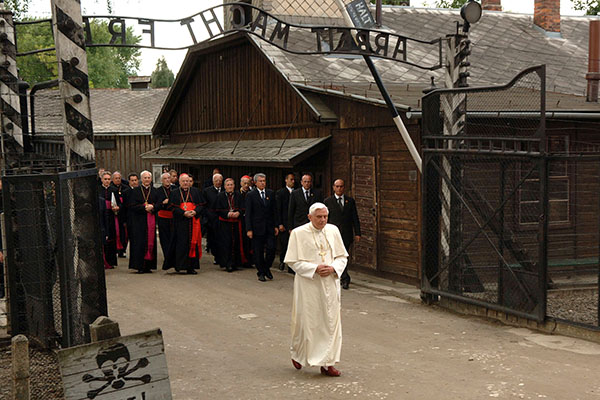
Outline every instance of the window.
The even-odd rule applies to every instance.
[[[570,205],[571,201],[570,190],[571,184],[569,176],[569,168],[567,160],[553,160],[549,162],[548,169],[549,224],[566,224],[570,222]],[[524,182],[519,191],[519,223],[522,225],[537,225],[540,212],[540,183],[538,171],[536,168]],[[549,153],[567,155],[569,150],[568,136],[548,137],[548,149]],[[522,179],[529,171],[531,164],[527,165],[521,164],[519,179]]]
[[[94,139],[94,146],[96,150],[112,150],[116,149],[116,141],[112,139]]]

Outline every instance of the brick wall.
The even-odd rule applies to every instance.
[[[549,32],[560,32],[560,0],[535,0],[534,5],[534,24]]]
[[[502,9],[501,0],[482,0],[481,2],[483,10],[496,11],[502,11]]]

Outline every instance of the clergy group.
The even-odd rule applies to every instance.
[[[317,203],[329,206],[329,221],[341,231],[343,245],[349,251],[353,242],[360,240],[360,225],[354,199],[344,194],[344,181],[337,178],[332,187],[333,195],[324,200],[320,190],[313,188],[313,176],[309,173],[302,174],[299,187],[295,188],[296,176],[292,173],[287,174],[282,188],[276,191],[267,188],[267,176],[263,173],[225,179],[216,167],[210,178],[194,185],[193,175],[172,170],[160,175],[160,186],[155,186],[151,172],[130,173],[126,178],[118,171],[99,170],[99,204],[105,269],[117,267],[117,258],[129,256],[129,268],[141,274],[150,273],[157,268],[157,250],[160,245],[164,258],[161,268],[187,274],[197,274],[203,251],[212,254],[216,265],[229,272],[244,268],[256,268],[257,279],[262,282],[274,279],[271,269],[279,248],[279,269],[294,274],[294,269],[285,259],[291,232],[309,222],[309,208]],[[341,287],[347,289],[350,283],[348,270],[340,271]],[[203,237],[206,245],[203,250]]]

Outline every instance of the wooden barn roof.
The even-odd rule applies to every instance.
[[[471,86],[501,85],[510,81],[518,72],[535,65],[547,64],[547,110],[600,110],[599,103],[586,103],[585,98],[588,51],[588,25],[594,16],[573,17],[561,16],[561,38],[551,38],[533,24],[533,16],[529,14],[484,11],[482,19],[471,27],[470,36],[472,53],[469,59],[471,64],[469,82]],[[328,88],[350,95],[358,95],[372,99],[382,99],[366,64],[362,58],[354,58],[314,55],[297,55],[283,51],[255,37],[251,37],[257,46],[290,82],[307,86]],[[424,40],[430,40],[454,33],[456,28],[455,22],[461,20],[458,10],[389,6],[383,6],[383,28],[398,34]],[[431,86],[431,77],[435,78],[436,86],[443,87],[444,69],[429,71],[405,65],[398,62],[373,58],[383,80],[394,101],[417,110],[421,108],[422,90]],[[314,48],[314,35],[308,33],[303,35],[295,33],[294,48]],[[428,51],[415,46],[408,51],[418,53],[424,63],[435,63],[437,52],[433,47]],[[280,15],[284,19],[295,19]]]
[[[140,155],[143,160],[157,160],[167,162],[200,161],[204,164],[232,165],[249,164],[256,166],[287,167],[292,167],[325,148],[331,136],[320,138],[298,139],[254,140],[228,141],[174,144],[168,144]]]

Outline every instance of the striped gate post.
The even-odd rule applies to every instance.
[[[93,162],[94,156],[93,134],[89,96],[88,68],[87,63],[85,40],[80,2],[76,0],[51,0],[53,28],[58,66],[59,86],[63,107],[64,143],[65,147],[67,170],[71,170],[78,163],[77,156],[81,158],[83,162]]]
[[[24,140],[23,137],[22,126],[16,58],[15,31],[12,12],[6,8],[2,1],[0,4],[0,43],[1,47],[0,62],[0,91],[1,119],[1,132],[7,134],[14,139],[19,146],[11,150],[23,151]]]
[[[440,223],[442,263],[446,264],[453,258],[452,265],[447,265],[448,276],[443,277],[448,280],[448,288],[453,291],[458,292],[462,291],[459,265],[461,260],[454,258],[454,252],[461,246],[461,205],[454,190],[460,191],[460,186],[462,171],[457,159],[453,160],[452,156],[442,156],[442,170],[448,180],[441,179],[441,218]],[[446,58],[445,81],[446,88],[453,88],[468,87],[467,80],[469,74],[466,69],[469,65],[467,58],[470,53],[469,44],[466,33],[457,32],[457,34],[446,36]],[[456,136],[463,132],[466,121],[466,95],[462,93],[445,93],[440,96],[440,106],[443,112],[443,135]],[[449,141],[447,144],[450,151],[457,141]]]

